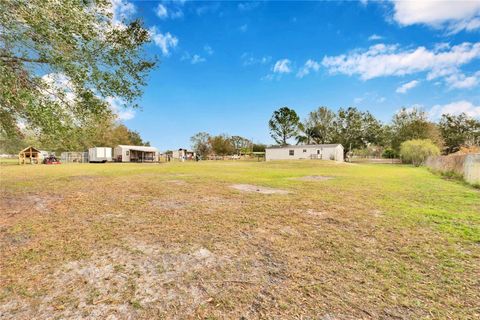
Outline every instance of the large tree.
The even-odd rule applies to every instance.
[[[210,137],[209,142],[212,150],[215,155],[223,156],[228,155],[230,155],[234,153],[234,146],[233,146],[231,138],[227,135],[225,134],[221,134],[223,135],[219,135]]]
[[[29,128],[42,135],[54,135],[59,139],[67,140],[72,131],[100,118],[108,118],[111,113],[107,100],[116,99],[125,106],[136,107],[135,99],[141,95],[146,75],[156,62],[146,57],[142,49],[144,44],[149,41],[149,33],[138,20],[128,22],[115,14],[115,9],[110,0],[94,0],[90,1],[72,0],[63,1],[49,0],[2,0],[0,4],[0,132],[6,136],[15,136],[20,132],[19,126]]]
[[[287,140],[293,137],[297,134],[299,125],[299,117],[295,111],[287,107],[282,107],[274,112],[269,122],[270,133],[272,138],[280,145],[287,145]]]
[[[383,128],[380,122],[372,115],[368,112],[363,112],[353,107],[350,107],[346,109],[340,108],[335,119],[335,137],[332,142],[341,143],[344,147],[345,154],[349,151],[363,148],[370,144],[376,144],[379,142],[383,132]]]
[[[397,151],[399,151],[401,143],[408,140],[421,139],[429,139],[440,148],[443,142],[441,135],[436,125],[428,120],[427,114],[423,111],[415,108],[413,109],[407,109],[403,108],[393,116],[391,128],[392,140],[392,148]]]
[[[207,156],[211,151],[210,140],[211,136],[208,133],[204,132],[199,132],[190,138],[191,144],[192,149],[199,155],[203,157]]]
[[[234,150],[237,155],[244,154],[250,152],[252,147],[252,143],[249,139],[239,136],[233,136],[230,138],[233,146]]]
[[[309,143],[314,142],[312,143],[322,144],[329,143],[333,142],[335,127],[335,113],[326,107],[320,107],[316,110],[310,112],[308,117],[305,121],[303,125],[305,135]]]
[[[468,116],[464,113],[459,114],[459,115],[443,114],[439,123],[439,128],[445,144],[444,152],[448,154],[458,151],[463,146],[467,146],[480,145],[480,121]]]

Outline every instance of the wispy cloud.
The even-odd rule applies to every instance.
[[[412,81],[405,83],[396,89],[396,92],[404,94],[405,93],[411,89],[415,87],[419,84],[419,81],[417,80],[412,80]]]
[[[238,9],[241,11],[247,11],[252,10],[256,8],[260,5],[260,2],[252,1],[248,1],[250,2],[242,2],[237,5]]]
[[[376,34],[371,34],[373,35],[369,36],[368,40],[371,41],[375,41],[384,39],[384,37]]]
[[[238,28],[241,32],[246,32],[248,29],[248,25],[246,24],[244,24],[242,25]]]
[[[176,47],[177,46],[179,41],[177,37],[174,36],[168,32],[164,33],[160,33],[157,29],[156,27],[152,27],[149,31],[152,41],[161,49],[162,53],[164,56],[168,56],[170,54],[170,50]]]
[[[299,70],[296,76],[299,78],[302,78],[307,75],[312,71],[318,72],[320,68],[320,63],[317,62],[311,59],[307,60],[303,67]]]
[[[169,18],[171,19],[175,19],[183,17],[183,11],[181,7],[182,7],[185,2],[179,1],[171,1],[167,2],[165,1],[163,2],[158,4],[158,5],[155,9],[155,13],[159,18],[164,20]]]
[[[429,50],[422,46],[412,49],[402,49],[397,45],[391,45],[379,44],[372,46],[366,50],[357,49],[350,53],[337,56],[325,56],[322,61],[322,65],[326,67],[330,73],[340,73],[350,75],[359,75],[361,79],[367,80],[379,77],[392,76],[401,76],[423,72],[427,72],[427,80],[443,78],[447,85],[453,85],[446,77],[454,75],[461,74],[460,67],[476,59],[480,58],[480,42],[474,43],[466,42],[455,46],[445,46]]]
[[[198,54],[193,54],[193,55],[188,52],[186,52],[182,55],[181,60],[184,61],[188,61],[192,64],[196,64],[201,63],[206,61],[206,58],[203,57]]]
[[[207,45],[204,46],[204,52],[205,50],[206,54],[211,55],[215,52],[214,51],[211,46]]]
[[[250,66],[260,64],[265,64],[269,63],[272,59],[272,58],[273,57],[269,56],[256,57],[251,53],[246,52],[242,54],[240,58],[241,58],[243,66]]]
[[[276,62],[273,67],[273,72],[276,73],[284,74],[285,73],[290,73],[292,70],[291,65],[291,61],[288,59],[281,59]]]
[[[479,84],[480,80],[480,71],[479,71],[470,76],[467,76],[461,72],[457,72],[450,75],[445,78],[446,83],[448,84],[450,88],[461,89],[469,89],[475,87]]]

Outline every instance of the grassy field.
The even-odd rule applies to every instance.
[[[478,319],[480,315],[480,191],[456,181],[448,181],[421,168],[397,165],[340,164],[316,161],[282,162],[210,162],[192,163],[142,164],[93,164],[46,166],[1,165],[0,266],[0,319],[85,318],[197,318],[220,319],[226,318],[395,319]]]

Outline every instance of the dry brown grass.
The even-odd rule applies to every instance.
[[[0,319],[85,318],[247,318],[384,319],[472,319],[480,315],[479,274],[480,248],[478,238],[480,195],[477,190],[443,180],[421,169],[389,166],[341,166],[313,161],[296,163],[229,163],[169,164],[153,166],[111,164],[102,166],[79,165],[51,167],[2,167],[1,194],[1,262]],[[245,184],[289,191],[279,194],[250,193],[232,189],[231,184]],[[456,216],[451,220],[436,209],[454,202]],[[294,180],[305,176],[333,176],[331,180]],[[436,190],[429,198],[419,190],[427,186]],[[442,218],[431,217],[428,208],[433,208]],[[462,229],[450,227],[453,222]]]

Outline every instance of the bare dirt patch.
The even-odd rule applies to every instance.
[[[186,207],[190,204],[188,202],[183,200],[167,199],[155,199],[150,202],[150,204],[158,208],[165,209],[181,209]]]
[[[61,197],[53,195],[40,195],[33,194],[29,195],[9,195],[5,196],[0,199],[0,210],[8,216],[13,216],[22,212],[30,212],[33,210],[42,212],[48,209],[50,205],[57,201],[61,200]]]
[[[249,192],[265,194],[287,194],[291,192],[284,190],[265,187],[246,184],[235,184],[230,187],[243,192]]]
[[[321,211],[317,211],[313,209],[309,209],[305,211],[304,210],[304,214],[311,216],[320,217],[324,216],[328,213]]]
[[[102,179],[103,178],[99,176],[89,175],[76,175],[78,176],[73,176],[69,177],[69,180],[72,181],[93,181]]]
[[[326,181],[334,179],[334,177],[330,176],[311,175],[310,175],[309,176],[305,176],[296,178],[294,178],[294,180],[305,181]]]
[[[186,315],[190,314],[212,294],[218,291],[213,283],[202,282],[202,277],[218,265],[222,264],[222,258],[203,247],[192,248],[186,252],[179,248],[167,249],[162,246],[138,243],[124,248],[116,248],[96,254],[89,259],[69,262],[58,269],[45,281],[49,284],[48,294],[41,298],[41,303],[36,307],[29,305],[22,299],[14,299],[0,307],[0,312],[6,319],[21,318],[90,318],[127,319],[141,310],[155,309],[160,314],[172,314],[169,312]]]
[[[187,184],[186,181],[182,180],[174,179],[172,180],[166,180],[165,182],[169,184],[180,185],[185,185]]]

